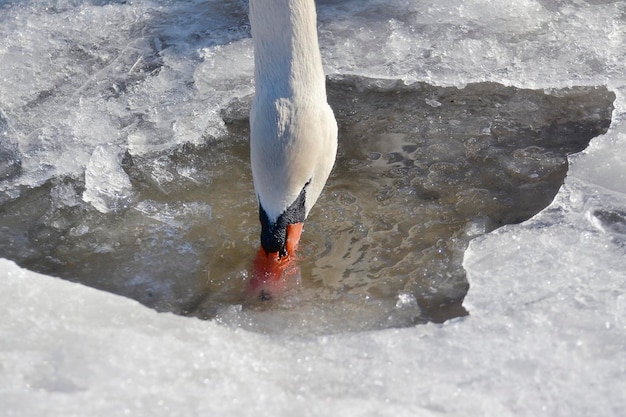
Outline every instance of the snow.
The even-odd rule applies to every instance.
[[[626,77],[623,70],[626,4],[608,1],[523,1],[485,0],[441,2],[415,1],[319,1],[321,47],[327,72],[427,81],[437,85],[460,85],[486,80],[527,88],[557,88],[574,85],[607,85],[617,96],[611,129],[582,153],[572,156],[569,175],[552,205],[525,223],[504,227],[473,240],[463,259],[470,286],[464,305],[471,315],[438,325],[432,323],[408,328],[321,336],[265,335],[206,321],[155,312],[125,298],[27,271],[6,260],[0,260],[0,401],[4,416],[79,415],[265,415],[438,416],[442,415],[557,416],[626,416]],[[195,143],[223,128],[218,111],[229,98],[250,94],[251,46],[245,29],[245,2],[189,1],[84,2],[0,1],[0,154],[11,162],[0,164],[3,190],[9,193],[70,172],[87,172],[85,197],[105,211],[116,208],[130,184],[118,167],[124,145],[137,155],[189,140]],[[156,58],[168,61],[157,77],[135,84]],[[116,180],[103,188],[97,178],[107,172]],[[184,87],[191,79],[199,86],[194,91]],[[56,89],[69,90],[65,95],[46,94]],[[21,175],[17,176],[13,161],[20,160]],[[182,18],[187,25],[167,25]],[[110,85],[112,99],[102,99]],[[407,296],[397,302],[412,303]],[[126,120],[128,110],[136,117]]]
[[[472,286],[467,303],[472,315],[440,325],[429,324],[411,328],[307,338],[293,338],[256,334],[203,321],[154,312],[130,300],[23,270],[3,259],[0,266],[4,272],[2,299],[3,320],[0,328],[1,394],[6,415],[32,416],[45,415],[319,415],[620,415],[626,406],[624,397],[626,356],[624,345],[626,300],[622,273],[606,267],[617,263],[614,252],[597,259],[593,249],[581,254],[585,247],[608,246],[606,235],[582,236],[562,225],[553,225],[543,239],[541,228],[500,232],[473,245],[465,265],[471,270],[480,266],[480,273],[470,275]],[[560,280],[558,270],[571,269],[572,263],[580,264],[570,281]],[[536,262],[537,257],[548,255],[548,261]],[[502,239],[512,239],[514,243],[502,246]]]

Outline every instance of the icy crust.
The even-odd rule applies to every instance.
[[[0,155],[6,153],[6,142],[13,146],[11,157],[20,161],[21,176],[15,175],[15,163],[7,167],[0,163],[0,179],[10,178],[0,185],[0,190],[14,198],[22,186],[38,186],[49,178],[67,175],[82,175],[97,156],[99,145],[121,153],[128,150],[136,154],[168,149],[187,142],[200,143],[224,131],[219,110],[232,95],[235,86],[244,93],[251,92],[252,63],[250,39],[243,39],[226,55],[222,49],[230,42],[249,37],[245,5],[234,2],[223,8],[220,1],[147,1],[138,2],[97,1],[89,2],[58,1],[51,5],[25,1],[0,4],[0,136],[2,143]]]
[[[473,285],[488,285],[493,290],[508,296],[492,300],[496,307],[523,312],[535,304],[544,304],[545,310],[540,313],[551,315],[550,320],[560,323],[563,333],[592,330],[591,325],[599,325],[607,330],[615,328],[622,333],[626,328],[626,261],[623,256],[626,245],[626,215],[624,195],[595,185],[585,183],[570,177],[553,203],[538,215],[518,226],[505,226],[489,234],[473,240],[465,254],[464,266]],[[471,309],[488,309],[474,301],[478,298],[475,293],[466,299]],[[565,309],[572,307],[571,311],[565,314]]]
[[[84,174],[98,146],[107,146],[138,155],[175,148],[185,142],[200,143],[225,133],[219,112],[230,99],[251,93],[253,65],[245,2],[189,1],[93,2],[58,1],[48,8],[32,1],[3,4],[0,31],[0,111],[12,127],[6,142],[12,144],[9,167],[0,166],[0,174],[12,179],[0,185],[0,190],[14,198],[22,186],[36,186],[55,176]],[[528,88],[551,88],[575,85],[608,85],[612,88],[623,86],[621,71],[623,61],[621,21],[625,3],[615,2],[597,5],[526,1],[494,5],[488,0],[469,5],[457,0],[444,6],[423,1],[392,3],[378,0],[319,3],[320,36],[326,72],[338,74],[356,74],[378,78],[399,78],[408,82],[425,81],[435,85],[462,86],[469,82],[491,81]],[[579,35],[585,42],[570,42]],[[97,20],[107,24],[92,25]]]
[[[525,0],[513,2],[503,2],[490,0],[433,2],[426,0],[390,2],[384,0],[350,0],[342,2],[331,2],[319,11],[322,24],[320,31],[321,45],[327,71],[339,74],[356,74],[379,78],[403,78],[409,81],[424,81],[437,85],[462,86],[466,83],[489,80],[525,88],[546,88],[588,84],[603,84],[616,77],[622,78],[624,53],[623,15],[626,5],[619,1],[577,1]]]
[[[574,404],[581,400],[577,409],[555,408],[549,415],[592,415],[597,412],[615,416],[624,414],[626,403],[622,394],[626,386],[623,377],[626,373],[626,252],[626,196],[570,177],[551,207],[520,226],[506,226],[471,242],[463,260],[471,286],[465,305],[475,317],[496,314],[497,318],[488,326],[498,327],[502,333],[499,337],[514,341],[525,347],[522,356],[506,362],[521,365],[520,372],[531,372],[546,397],[551,392],[561,392],[565,403]],[[540,374],[549,371],[556,380],[542,381]],[[485,297],[483,290],[495,297]]]

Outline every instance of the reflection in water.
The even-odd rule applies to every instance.
[[[329,81],[328,93],[340,127],[338,160],[332,176],[306,224],[297,259],[286,267],[282,277],[264,282],[250,273],[260,231],[248,160],[248,98],[233,102],[222,114],[230,132],[225,137],[209,138],[204,146],[185,145],[174,150],[148,155],[125,155],[118,160],[133,186],[128,205],[104,215],[82,200],[85,184],[83,178],[58,178],[1,204],[0,227],[5,238],[0,245],[0,255],[17,261],[22,266],[136,299],[157,310],[209,318],[263,332],[323,333],[405,326],[426,321],[439,321],[466,314],[461,302],[469,288],[461,262],[469,240],[505,224],[523,221],[550,204],[567,172],[567,154],[585,149],[590,139],[608,129],[614,96],[604,88],[575,88],[550,92],[522,90],[491,83],[472,84],[463,89],[416,84],[408,86],[396,81],[341,77]]]

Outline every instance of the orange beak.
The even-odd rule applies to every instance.
[[[285,248],[287,253],[281,257],[279,252],[268,253],[261,247],[258,252],[254,261],[253,274],[247,286],[246,292],[255,298],[265,301],[271,299],[274,295],[282,293],[287,287],[288,278],[297,270],[294,265],[295,253],[299,243],[303,228],[303,223],[295,223],[287,226],[287,236]]]
[[[302,234],[303,228],[303,223],[301,222],[299,223],[291,224],[287,226],[287,232],[286,247],[287,253],[289,257],[295,257],[295,252],[297,248]]]

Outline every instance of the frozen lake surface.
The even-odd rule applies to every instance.
[[[336,169],[308,224],[301,252],[299,277],[274,305],[248,305],[240,298],[258,238],[256,211],[247,161],[246,110],[252,88],[252,53],[244,1],[108,2],[0,1],[0,209],[1,261],[0,398],[7,415],[322,415],[329,412],[339,415],[626,415],[626,119],[624,67],[625,4],[611,1],[515,2],[319,1],[320,45],[329,79],[329,96],[340,125],[340,152]],[[84,283],[107,292],[37,274],[31,270]],[[213,318],[207,321],[162,312]]]

